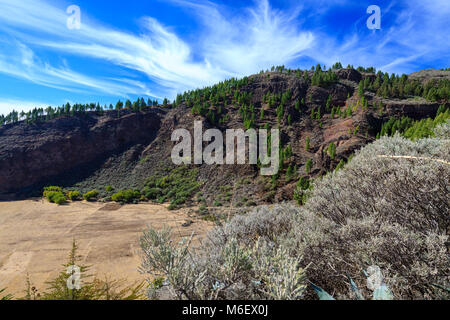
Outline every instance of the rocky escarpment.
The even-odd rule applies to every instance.
[[[279,128],[281,132],[281,143],[283,148],[288,148],[292,151],[284,160],[283,167],[276,179],[260,176],[257,165],[200,165],[191,167],[198,169],[198,179],[203,183],[199,194],[211,205],[218,199],[224,204],[241,205],[273,202],[292,199],[296,183],[301,176],[316,177],[334,169],[341,160],[345,161],[352,153],[374,140],[382,125],[391,117],[409,116],[412,120],[435,116],[441,102],[430,102],[422,98],[396,99],[382,98],[371,92],[365,92],[366,105],[363,109],[358,90],[359,82],[367,78],[373,79],[375,75],[350,69],[336,70],[337,80],[331,84],[320,86],[311,84],[312,71],[305,77],[294,72],[271,72],[250,76],[249,81],[237,88],[232,87],[218,100],[211,98],[209,93],[202,98],[212,112],[225,121],[211,121],[206,114],[200,115],[194,112],[192,104],[182,101],[175,109],[171,106],[147,108],[143,111],[122,110],[119,118],[116,111],[107,111],[103,116],[91,111],[79,116],[57,118],[48,122],[29,124],[21,123],[0,128],[0,193],[20,193],[31,190],[40,193],[44,185],[52,184],[87,191],[95,188],[101,192],[110,184],[115,190],[133,188],[141,189],[148,177],[165,175],[174,167],[170,158],[173,143],[170,138],[173,130],[181,128],[193,131],[194,121],[202,121],[204,129],[217,128],[222,131],[244,127],[242,105],[236,97],[243,93],[248,93],[246,104],[253,107],[254,128]],[[289,92],[289,97],[284,103],[283,113],[277,107],[281,102],[269,103],[270,97]],[[335,146],[335,153],[331,156],[328,150],[331,143]],[[295,167],[296,173],[290,177],[287,171]],[[309,161],[312,168],[306,169]]]
[[[150,111],[139,113],[128,113],[118,119],[115,112],[110,112],[103,116],[96,115],[64,117],[43,123],[29,124],[23,123],[5,128],[0,133],[0,192],[3,193],[20,191],[27,187],[42,183],[64,174],[78,167],[82,167],[99,160],[103,160],[112,155],[123,151],[137,144],[148,144],[157,135],[161,120],[166,111],[158,109],[151,109]]]

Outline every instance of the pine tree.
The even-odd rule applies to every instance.
[[[308,175],[311,171],[313,163],[311,159],[308,159],[305,165],[305,170]]]

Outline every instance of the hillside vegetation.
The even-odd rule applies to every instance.
[[[240,215],[211,232],[206,243],[201,248],[193,249],[188,244],[173,244],[168,240],[170,231],[147,230],[142,237],[141,244],[144,253],[142,267],[145,271],[162,276],[167,282],[174,298],[186,299],[305,299],[316,298],[311,283],[321,287],[338,298],[352,299],[357,298],[348,277],[354,280],[364,296],[370,296],[363,271],[372,266],[379,266],[395,299],[448,299],[450,279],[448,272],[449,260],[448,243],[450,202],[448,196],[448,183],[450,176],[450,122],[436,129],[436,137],[413,141],[399,136],[384,137],[358,151],[349,163],[342,168],[315,181],[307,192],[305,205],[301,207],[285,204],[258,207],[247,215]],[[156,294],[152,289],[150,295]]]

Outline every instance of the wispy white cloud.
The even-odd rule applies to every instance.
[[[85,75],[72,70],[66,66],[56,67],[42,61],[37,57],[31,49],[24,44],[19,42],[15,42],[9,47],[7,52],[0,53],[0,72],[20,78],[26,79],[32,82],[54,88],[74,92],[87,92],[87,88],[97,90],[95,91],[113,95],[126,95],[130,93],[138,94],[142,93],[149,94],[150,92],[143,83],[127,79],[108,79],[104,80],[94,77]]]
[[[1,110],[6,110],[10,111],[14,110],[19,111],[26,111],[24,112],[31,110],[35,108],[44,108],[48,106],[49,105],[45,103],[40,101],[36,101],[20,100],[12,99],[0,98],[0,113],[2,113]]]
[[[191,46],[185,42],[169,29],[151,17],[142,17],[141,22],[144,32],[138,35],[113,29],[91,21],[83,14],[82,26],[81,30],[69,30],[65,28],[67,16],[64,11],[53,6],[43,0],[1,0],[0,5],[0,29],[8,32],[15,40],[15,50],[21,52],[21,61],[8,59],[9,55],[0,56],[0,71],[46,85],[69,89],[89,89],[96,92],[135,93],[157,96],[172,96],[177,92],[211,84],[233,76],[240,76],[260,70],[274,64],[290,63],[314,41],[311,33],[298,31],[294,21],[295,16],[273,10],[265,0],[255,7],[247,10],[244,15],[231,20],[223,16],[212,3],[205,2],[198,5],[198,12],[205,24],[205,37],[201,44],[202,52],[200,59],[194,60]],[[41,61],[35,57],[30,47],[42,47],[88,58],[102,59],[115,65],[139,72],[147,76],[152,82],[152,91],[142,83],[131,79],[121,81],[103,80],[78,73],[67,67],[55,67]]]
[[[446,67],[450,61],[450,43],[449,39],[450,27],[448,20],[450,13],[450,2],[446,0],[428,1],[413,0],[409,1],[400,1],[392,2],[381,8],[381,30],[369,31],[366,27],[366,20],[369,16],[362,12],[362,19],[355,22],[354,30],[343,39],[339,39],[332,33],[316,32],[317,42],[305,53],[328,66],[338,60],[346,64],[352,64],[356,66],[374,66],[387,72],[404,73],[409,73],[417,70],[426,63],[440,67]],[[442,66],[436,64],[442,62]]]
[[[209,63],[235,74],[241,75],[253,73],[274,65],[286,64],[293,61],[314,44],[315,37],[311,32],[301,31],[297,21],[301,12],[301,7],[293,7],[288,13],[272,8],[267,0],[256,2],[254,6],[243,11],[242,15],[223,14],[227,11],[226,7],[216,5],[208,1],[171,0],[175,3],[185,7],[191,8],[193,13],[199,17],[205,27],[203,33],[199,36],[201,40],[198,44],[198,50],[202,52]]]
[[[450,2],[446,0],[426,1],[398,1],[382,8],[382,14],[390,17],[389,28],[382,21],[382,31],[369,32],[365,26],[366,14],[364,9],[347,36],[338,35],[324,25],[311,25],[304,22],[323,15],[337,6],[354,6],[353,2],[346,0],[306,0],[300,3],[293,1],[289,10],[283,11],[272,8],[268,0],[249,2],[248,7],[238,13],[229,11],[227,7],[207,0],[170,0],[173,4],[187,9],[202,25],[196,41],[188,43],[168,27],[151,17],[142,17],[140,21],[142,32],[138,34],[115,29],[93,20],[82,11],[82,24],[80,30],[69,30],[65,27],[67,16],[63,6],[57,7],[46,0],[0,0],[0,33],[7,35],[0,38],[0,72],[47,86],[77,92],[86,92],[125,96],[133,94],[160,97],[174,97],[175,93],[215,83],[229,77],[247,75],[274,65],[291,65],[300,57],[307,57],[328,66],[337,61],[356,65],[374,66],[390,72],[408,72],[417,67],[418,62],[449,59],[450,48],[448,18],[450,11]],[[57,52],[63,55],[99,60],[120,68],[121,73],[113,76],[87,74],[72,68],[66,63],[50,62],[37,55],[42,49]],[[394,5],[401,3],[400,12]],[[142,74],[146,77],[149,81],[142,81]]]

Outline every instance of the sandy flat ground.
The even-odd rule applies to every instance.
[[[42,292],[46,287],[45,282],[51,279],[63,269],[61,264],[66,263],[73,239],[77,240],[79,247],[78,254],[82,263],[91,266],[91,273],[101,277],[108,276],[114,279],[126,279],[130,282],[143,280],[147,277],[139,273],[140,258],[139,237],[147,226],[161,228],[166,225],[173,228],[175,240],[189,235],[193,232],[198,242],[213,225],[188,214],[186,209],[170,212],[165,206],[150,204],[127,205],[121,206],[114,204],[79,202],[68,205],[58,206],[42,200],[25,200],[27,201],[0,202],[0,288],[7,287],[7,293],[13,293],[16,298],[24,296],[27,272],[32,284]],[[186,228],[181,225],[190,219],[195,222]]]

